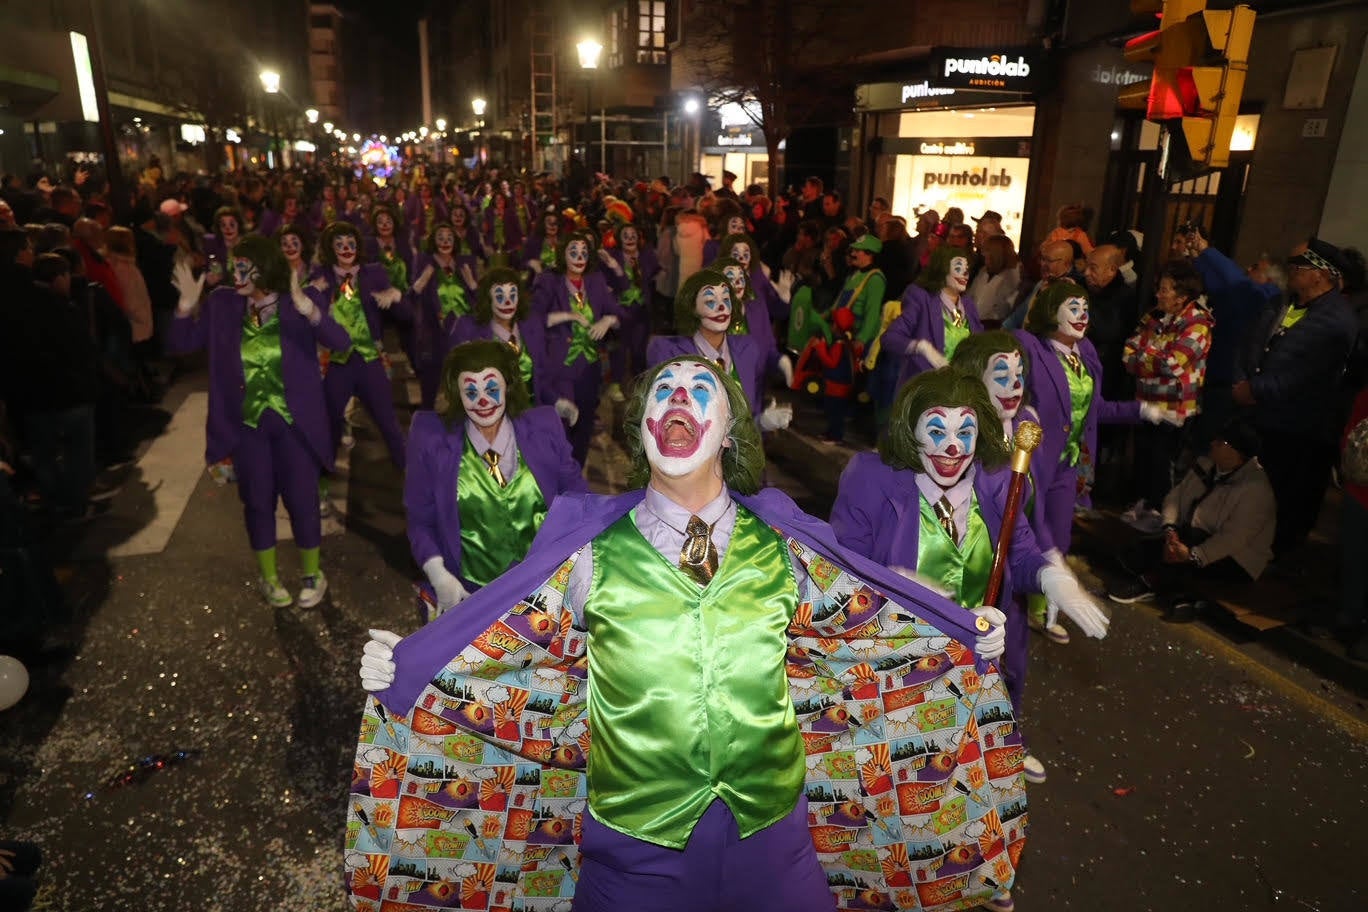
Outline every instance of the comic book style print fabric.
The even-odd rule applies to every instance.
[[[1004,686],[994,668],[980,676],[971,651],[805,545],[788,539],[798,573],[800,601],[791,627],[787,675],[807,750],[808,825],[840,910],[950,910],[972,908],[1012,883],[1025,840],[1026,814],[1022,746]],[[562,601],[575,559],[572,555],[552,578],[447,663],[403,718],[368,697],[355,760],[346,831],[346,876],[352,909],[362,912],[421,912],[435,908],[498,912],[569,912],[579,872],[580,821],[586,807],[585,759],[591,743],[587,726],[585,636]]]

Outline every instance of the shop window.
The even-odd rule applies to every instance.
[[[638,17],[637,26],[638,36],[636,58],[637,63],[664,64],[668,62],[666,47],[666,31],[667,5],[665,0],[638,0]]]

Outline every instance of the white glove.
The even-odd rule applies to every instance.
[[[613,255],[606,248],[599,248],[598,253],[598,257],[605,266],[617,274],[621,275],[623,271],[621,266]]]
[[[785,354],[780,356],[778,363],[778,368],[785,380],[786,387],[792,388],[793,382],[793,363],[791,357]]]
[[[527,261],[527,267],[535,274],[539,275],[543,272],[544,266],[539,258]]]
[[[1042,553],[1043,558],[1052,565],[1068,570],[1068,567],[1063,555],[1057,548],[1052,548]]]
[[[1075,623],[1085,635],[1098,638],[1106,637],[1110,619],[1083,589],[1071,571],[1050,564],[1041,570],[1039,576],[1040,587],[1047,600],[1047,626],[1054,624],[1061,611]]]
[[[548,313],[546,323],[548,329],[569,322],[578,322],[584,326],[588,326],[589,322],[587,318],[575,311],[568,310],[566,311],[556,311]]]
[[[557,414],[571,426],[575,425],[579,418],[579,408],[571,401],[565,398],[561,398],[556,400],[553,406]]]
[[[589,337],[594,341],[598,341],[603,339],[609,331],[615,328],[619,325],[619,320],[617,316],[609,314],[602,317],[596,321],[589,327],[588,332]]]
[[[393,658],[393,649],[403,640],[398,634],[385,630],[369,629],[370,639],[364,646],[360,669],[361,686],[368,692],[383,691],[393,684],[396,668]]]
[[[909,344],[907,353],[919,355],[929,362],[933,368],[937,369],[947,366],[949,362],[944,356],[928,339],[918,339]]]
[[[412,287],[414,292],[418,294],[422,294],[434,275],[434,265],[428,264],[414,283]]]
[[[460,268],[461,274],[468,287],[475,288],[478,284],[469,263],[463,263]]]
[[[297,312],[307,319],[312,319],[316,309],[312,301],[302,289],[299,279],[299,275],[296,270],[290,269],[290,298]]]
[[[327,279],[323,276],[319,275],[312,280],[310,284],[316,289],[320,291],[327,291],[329,287]]]
[[[1005,652],[1006,628],[1006,617],[999,609],[989,606],[981,606],[970,610],[977,617],[986,619],[992,625],[987,633],[980,634],[976,637],[974,649],[977,656],[985,660],[993,660],[998,658]]]
[[[177,310],[178,315],[187,315],[193,311],[199,300],[205,286],[206,278],[204,274],[196,278],[188,261],[182,260],[175,265],[171,281],[179,295]]]
[[[777,278],[772,284],[777,294],[782,301],[787,304],[791,302],[792,287],[794,279],[794,273],[790,270],[785,269],[781,270]]]
[[[437,615],[443,613],[461,603],[470,595],[458,578],[446,569],[443,560],[440,556],[434,556],[422,565],[422,569],[433,587],[437,598]]]
[[[762,412],[758,419],[758,425],[761,431],[772,431],[787,428],[792,421],[793,413],[793,407],[788,404],[780,405],[772,398],[769,404]]]
[[[396,288],[391,287],[380,290],[373,295],[377,306],[384,311],[389,309],[402,298],[402,293]]]

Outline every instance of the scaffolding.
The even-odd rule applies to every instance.
[[[533,169],[538,171],[551,170],[554,150],[553,144],[557,135],[556,110],[556,89],[557,55],[555,18],[551,0],[533,0],[531,5],[530,28],[531,97],[530,118]]]

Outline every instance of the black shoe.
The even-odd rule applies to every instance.
[[[1174,623],[1189,623],[1195,620],[1199,613],[1199,602],[1189,599],[1181,599],[1174,602],[1164,609],[1162,617],[1164,621]]]
[[[1118,583],[1108,588],[1108,598],[1112,601],[1119,604],[1132,604],[1142,602],[1152,601],[1155,596],[1153,591],[1142,577],[1136,577]]]

